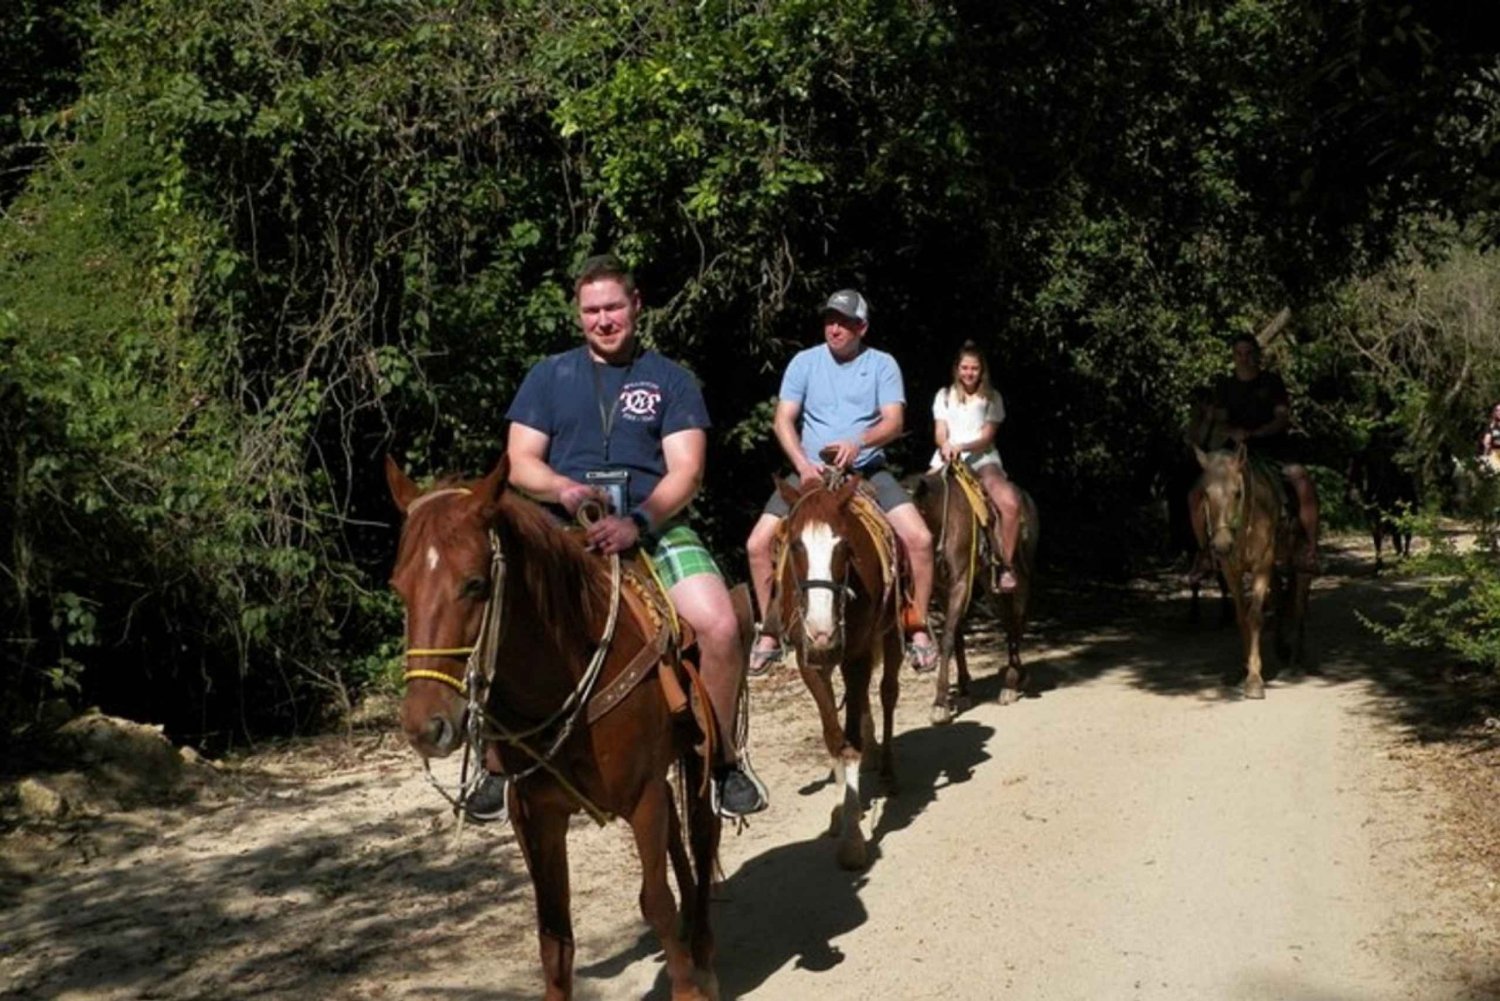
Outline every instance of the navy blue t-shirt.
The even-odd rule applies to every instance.
[[[661,439],[687,429],[706,429],[711,425],[702,393],[694,377],[686,369],[649,349],[640,351],[632,362],[620,366],[593,362],[584,346],[539,361],[528,373],[506,413],[507,418],[549,436],[547,463],[553,470],[582,484],[587,472],[614,469],[629,470],[629,505],[633,510],[649,496],[666,471]],[[601,399],[613,418],[607,445],[600,409]]]

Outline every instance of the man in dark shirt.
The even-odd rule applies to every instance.
[[[1294,456],[1289,430],[1291,419],[1289,394],[1280,376],[1261,367],[1261,348],[1255,337],[1243,333],[1232,340],[1234,373],[1220,382],[1215,395],[1215,418],[1227,426],[1227,436],[1232,442],[1245,444],[1253,455],[1279,464],[1284,477],[1295,492],[1300,520],[1306,541],[1303,549],[1295,557],[1299,569],[1315,573],[1318,568],[1317,543],[1319,523],[1319,505],[1314,484],[1307,470]],[[1200,555],[1195,574],[1205,571],[1206,540],[1201,491],[1195,487],[1188,504]]]
[[[540,361],[530,370],[507,412],[511,484],[572,516],[589,498],[607,502],[610,512],[587,530],[590,545],[606,555],[642,546],[651,554],[674,607],[696,632],[701,672],[720,731],[723,758],[714,771],[719,812],[733,818],[765,809],[767,794],[734,741],[740,689],[745,666],[737,619],[722,575],[693,528],[681,517],[702,484],[709,418],[699,385],[688,371],[638,342],[635,328],[642,304],[632,274],[617,258],[607,255],[586,260],[574,286],[584,345]]]

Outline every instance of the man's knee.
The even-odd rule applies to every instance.
[[[1284,467],[1283,473],[1286,479],[1293,487],[1299,498],[1306,502],[1315,502],[1317,497],[1315,484],[1306,467],[1299,464],[1293,464]]]
[[[738,623],[732,602],[721,581],[710,575],[699,575],[678,584],[672,591],[672,598],[678,613],[692,628],[701,647],[716,652],[721,652],[727,647],[739,647]]]
[[[732,610],[726,612],[718,612],[708,617],[702,622],[693,623],[699,644],[706,649],[720,652],[738,649],[740,643],[738,623]]]
[[[748,555],[753,559],[760,559],[769,558],[772,551],[774,539],[780,520],[767,516],[761,518],[753,528],[746,545]]]
[[[920,518],[903,518],[893,525],[896,533],[907,547],[925,552],[930,551],[933,543],[931,532]]]

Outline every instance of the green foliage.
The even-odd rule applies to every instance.
[[[1419,598],[1395,604],[1396,625],[1389,625],[1361,616],[1366,625],[1392,645],[1447,654],[1472,664],[1500,674],[1500,536],[1497,532],[1496,487],[1492,480],[1487,486],[1488,513],[1476,536],[1465,538],[1441,531],[1433,518],[1421,519],[1418,526],[1430,545],[1404,565],[1403,575],[1423,581]]]
[[[0,76],[0,207],[5,207],[22,188],[26,178],[42,159],[49,138],[67,125],[72,113],[70,105],[77,97],[82,54],[92,22],[114,4],[108,0],[9,0],[0,24],[0,65],[6,68]]]
[[[778,374],[791,352],[815,338],[814,305],[835,286],[860,285],[875,304],[871,340],[902,360],[911,408],[909,459],[926,461],[928,404],[959,342],[972,336],[988,350],[1011,414],[1000,439],[1008,463],[1083,554],[1112,538],[1112,511],[1147,500],[1173,460],[1186,392],[1227,367],[1224,339],[1288,305],[1307,316],[1351,275],[1372,270],[1438,204],[1467,205],[1488,134],[1481,76],[1487,57],[1447,15],[1400,4],[1245,0],[1214,6],[1124,2],[1027,6],[967,2],[522,0],[506,4],[427,0],[151,0],[101,8],[27,2],[28,17],[62,9],[88,38],[82,78],[53,58],[43,106],[68,102],[67,114],[36,119],[48,158],[0,224],[0,398],[18,415],[0,437],[5,681],[20,702],[60,684],[170,722],[178,734],[299,724],[387,677],[399,615],[383,587],[395,541],[379,461],[388,450],[417,471],[487,469],[503,444],[503,410],[530,363],[574,341],[567,276],[584,255],[612,246],[637,265],[647,301],[646,336],[702,378],[718,430],[701,521],[724,551],[738,544],[779,460],[766,432]],[[1309,325],[1276,349],[1302,400],[1331,378],[1355,383]],[[1401,406],[1427,412],[1431,392],[1414,380],[1401,386]],[[1339,433],[1335,411],[1298,413],[1313,433]],[[25,26],[0,37],[12,52],[30,36]]]

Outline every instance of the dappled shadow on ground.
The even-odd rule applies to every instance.
[[[1155,694],[1229,700],[1240,698],[1236,684],[1243,675],[1243,649],[1236,625],[1219,626],[1211,595],[1198,622],[1191,621],[1189,592],[1180,572],[1164,571],[1118,586],[1053,586],[1041,597],[1048,614],[1037,622],[1023,650],[1034,676],[1033,693],[1083,682],[1108,674],[1127,672],[1132,684]],[[1376,577],[1372,562],[1357,547],[1326,546],[1324,572],[1315,582],[1307,613],[1305,671],[1283,669],[1274,654],[1274,627],[1268,625],[1261,644],[1270,701],[1279,687],[1370,681],[1387,697],[1373,707],[1424,740],[1457,739],[1476,722],[1475,687],[1452,684],[1451,674],[1432,653],[1405,651],[1385,644],[1361,618],[1390,623],[1395,619],[1392,604],[1418,592],[1419,583],[1388,571]]]
[[[976,767],[991,757],[985,747],[995,731],[988,726],[962,721],[945,728],[926,727],[899,733],[894,741],[898,787],[876,793],[869,869],[851,873],[837,867],[834,840],[824,836],[774,847],[745,861],[718,889],[713,917],[718,950],[717,973],[725,1000],[753,991],[786,966],[817,972],[831,970],[845,959],[837,940],[864,925],[868,915],[859,895],[870,878],[878,878],[881,841],[910,825],[948,788],[969,781]],[[654,934],[643,931],[634,943],[609,958],[578,969],[582,977],[613,978],[635,961],[660,953]],[[665,1001],[669,994],[663,969],[647,1001]],[[878,789],[875,775],[866,773],[866,788]],[[832,797],[821,784],[815,793]]]
[[[851,872],[840,869],[835,862],[831,840],[819,838],[777,846],[745,862],[722,887],[724,905],[715,909],[719,947],[718,975],[725,999],[735,998],[753,990],[786,965],[815,972],[830,970],[843,962],[844,955],[836,940],[865,924],[868,914],[859,896],[870,877],[870,871]]]
[[[328,983],[398,969],[405,980],[440,968],[443,943],[452,929],[479,925],[498,901],[529,892],[529,884],[508,838],[493,838],[484,850],[451,851],[448,830],[428,835],[434,813],[428,809],[403,811],[375,823],[307,822],[301,816],[314,807],[306,798],[256,803],[257,815],[284,808],[288,821],[274,838],[227,856],[200,845],[190,853],[171,851],[181,828],[131,868],[79,868],[69,880],[52,880],[48,892],[8,907],[0,920],[1,962],[9,982],[4,999],[81,995],[224,998],[326,996]],[[229,835],[235,818],[227,812],[211,819]],[[461,997],[501,999],[519,994],[464,992]]]
[[[975,767],[991,756],[983,749],[995,732],[988,726],[962,722],[946,728],[924,728],[898,733],[894,744],[898,786],[879,800],[871,845],[871,869],[851,874],[837,868],[833,839],[819,838],[774,848],[745,862],[723,888],[728,905],[717,912],[720,948],[719,977],[727,999],[753,990],[786,965],[814,971],[828,970],[844,961],[837,939],[863,924],[867,915],[858,893],[872,875],[878,878],[880,845],[885,837],[910,825],[946,788],[968,781]]]

